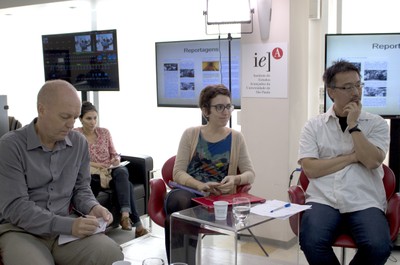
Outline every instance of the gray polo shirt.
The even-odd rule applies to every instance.
[[[35,119],[28,125],[18,130],[9,132],[0,139],[0,224],[0,234],[11,227],[3,224],[10,223],[30,233],[43,236],[54,236],[60,234],[71,234],[74,217],[70,215],[71,203],[83,213],[88,213],[92,207],[98,204],[90,189],[90,178],[88,145],[84,136],[77,131],[70,131],[65,140],[57,142],[53,150],[47,150],[41,144],[34,127]]]

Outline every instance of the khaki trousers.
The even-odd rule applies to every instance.
[[[113,240],[104,234],[100,233],[62,245],[58,245],[58,237],[50,238],[43,238],[24,232],[9,231],[0,236],[0,249],[3,262],[6,265],[58,265],[110,265],[115,261],[124,259],[121,247]]]

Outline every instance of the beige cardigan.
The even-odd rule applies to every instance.
[[[243,135],[239,132],[231,129],[232,135],[232,141],[230,158],[230,162],[228,170],[228,175],[237,175],[237,170],[240,170],[240,185],[253,183],[255,178],[255,174]],[[173,178],[175,182],[186,186],[188,181],[191,177],[187,172],[188,166],[195,152],[199,137],[201,126],[196,127],[192,127],[185,130],[181,138],[175,162],[173,173]],[[229,193],[236,193],[236,187],[231,191]]]

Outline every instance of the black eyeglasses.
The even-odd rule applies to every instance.
[[[357,83],[353,84],[348,84],[344,86],[339,87],[335,86],[333,86],[333,88],[342,90],[343,91],[350,92],[353,88],[360,89],[364,86],[364,83]]]
[[[232,112],[234,109],[234,105],[230,104],[225,105],[221,104],[215,104],[217,105],[212,105],[210,106],[215,108],[217,112],[222,112],[226,109],[230,112]]]

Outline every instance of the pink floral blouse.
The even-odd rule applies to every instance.
[[[100,163],[111,164],[111,160],[117,156],[119,156],[115,149],[112,139],[111,135],[108,129],[99,127],[95,127],[95,132],[97,136],[97,139],[95,143],[89,145],[89,150],[90,158],[91,162]],[[82,133],[83,133],[83,128],[79,127],[74,129]]]

